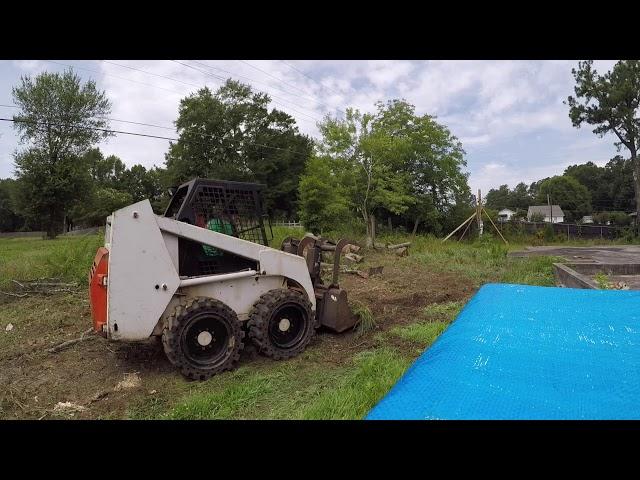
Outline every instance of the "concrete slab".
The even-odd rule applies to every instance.
[[[640,245],[622,245],[617,246],[563,247],[551,246],[529,247],[522,251],[512,252],[508,256],[517,257],[540,256],[551,256],[563,258],[565,264],[559,263],[554,265],[554,271],[558,284],[568,287],[593,289],[597,287],[594,277],[597,273],[603,273],[609,276],[610,282],[625,282],[631,290],[640,290]]]
[[[509,256],[516,257],[539,256],[555,256],[560,257],[571,263],[621,264],[630,263],[640,263],[640,245],[622,245],[620,246],[613,246],[567,247],[548,246],[528,247],[522,251],[511,252]]]

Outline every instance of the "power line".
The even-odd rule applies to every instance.
[[[189,68],[199,72],[205,75],[207,75],[220,80],[221,76],[217,76],[212,73],[202,70],[193,66],[176,60],[171,60],[171,61]],[[303,115],[315,121],[322,121],[318,118],[299,111],[293,108],[278,102],[274,100],[271,101],[282,106],[288,108],[301,115]],[[271,94],[271,97],[280,99],[282,98]],[[294,103],[284,99],[281,99],[290,103]],[[305,106],[301,108],[306,108]],[[311,111],[311,109],[307,109]]]
[[[169,130],[176,131],[176,127],[170,127],[157,125],[141,122],[126,120],[104,117],[97,117],[95,118],[124,123],[138,125],[143,126],[147,126],[155,128],[165,129]],[[13,105],[0,104],[0,107],[15,108],[20,108],[19,106]]]
[[[180,83],[200,89],[201,85],[197,85],[170,77],[165,75],[157,74],[153,72],[149,72],[138,68],[113,62],[112,61],[102,60],[105,63],[129,69],[150,75],[170,80],[175,82]]]
[[[306,96],[307,97],[303,97],[297,94],[291,93],[291,92],[264,82],[259,81],[251,77],[250,77],[232,72],[198,61],[193,60],[191,61],[206,68],[218,70],[229,74],[233,76],[246,79],[252,82],[264,85],[269,88],[273,88],[282,92],[289,95],[295,96],[299,98],[309,98],[315,102],[326,107],[333,108],[323,103],[317,99]],[[289,100],[282,99],[282,97],[277,97],[270,93],[275,98],[279,98],[292,104],[308,110],[313,111],[304,105],[301,105]]]
[[[97,70],[67,64],[55,61],[49,60],[45,60],[48,62],[68,67],[87,71],[123,80],[142,85],[151,87],[156,88],[181,95],[183,95],[183,93],[176,90],[169,89],[155,85],[146,83],[112,74],[108,74]]]
[[[304,93],[308,96],[305,91],[289,83],[270,73],[243,60],[239,60],[239,62],[243,63],[258,71],[259,71],[278,81],[282,82],[282,83],[298,90]],[[324,103],[320,103],[333,110],[336,110],[346,115],[346,112],[336,107],[330,107]]]
[[[278,60],[282,63],[286,65],[297,72],[313,81],[322,87],[331,92],[338,95],[343,95],[340,93],[333,89],[328,87],[321,82],[312,77],[294,66],[283,60]]]
[[[115,62],[105,60],[101,60],[105,63],[132,70],[149,75],[150,75],[191,86],[199,89],[201,86],[164,75],[151,72],[127,65],[125,65]],[[212,74],[212,73],[203,71],[192,66],[178,61],[172,60],[172,62],[177,63],[210,76],[221,82],[226,81],[226,78]],[[300,114],[311,118],[314,122],[321,121],[320,119],[296,110],[286,105],[272,100],[275,103],[292,110]],[[295,103],[285,99],[280,100],[291,103]],[[310,121],[303,118],[300,120]],[[271,97],[280,98],[274,95]]]
[[[65,124],[50,122],[41,122],[30,120],[0,118],[0,121],[4,121],[18,123],[30,123],[38,125],[68,127],[91,130],[100,131],[108,133],[120,134],[152,138],[173,141],[177,142],[181,140],[187,143],[195,143],[201,145],[211,145],[200,142],[195,142],[191,140],[174,138],[155,135],[124,131],[107,129],[96,127],[88,127],[75,124]],[[241,144],[262,147],[275,150],[285,151],[302,155],[304,153],[286,148],[276,147],[268,145],[251,142],[240,141]],[[217,139],[221,141],[225,139]]]

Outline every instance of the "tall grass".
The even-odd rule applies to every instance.
[[[58,278],[68,281],[74,281],[80,284],[86,284],[88,276],[97,248],[103,244],[103,235],[98,234],[89,236],[67,237],[59,237],[53,240],[26,239],[22,238],[0,239],[0,287],[5,289],[12,286],[11,280],[30,280],[40,278]]]
[[[353,314],[357,317],[357,322],[354,328],[359,336],[361,336],[375,329],[377,324],[373,315],[369,307],[361,302],[357,301],[353,301],[351,305],[351,309]]]

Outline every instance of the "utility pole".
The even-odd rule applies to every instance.
[[[479,237],[481,237],[483,233],[483,223],[481,214],[482,212],[482,202],[481,191],[479,188],[478,193],[476,211],[477,221],[478,223]]]
[[[549,210],[550,216],[549,214],[550,221],[553,225],[552,208],[552,206],[550,200],[550,196],[548,193],[547,197],[548,201]]]

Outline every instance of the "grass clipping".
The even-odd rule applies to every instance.
[[[354,324],[354,329],[359,337],[369,332],[373,331],[377,326],[375,319],[370,309],[365,305],[358,301],[354,301],[351,307],[352,312],[358,319],[355,325]]]

